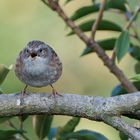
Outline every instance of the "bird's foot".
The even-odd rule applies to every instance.
[[[57,96],[61,96],[62,97],[64,95],[59,94],[54,88],[51,84],[50,86],[52,87],[52,94],[48,96],[50,97],[48,98],[52,97],[56,98]]]
[[[49,95],[49,99],[51,97],[56,98],[58,96],[62,97],[64,95],[59,94],[56,90],[53,90],[51,95]]]
[[[63,95],[59,94],[56,90],[54,93],[53,91],[51,95],[55,96],[53,97],[59,96],[63,97],[61,96]]]

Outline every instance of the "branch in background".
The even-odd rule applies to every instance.
[[[9,120],[8,119],[9,126],[16,130],[18,130],[18,128],[16,128],[16,126]],[[23,134],[23,132],[18,133],[26,140],[29,140],[27,136]]]
[[[97,18],[95,22],[92,27],[91,35],[91,39],[93,39],[94,41],[96,31],[101,20],[102,20],[104,8],[106,3],[106,0],[102,0],[101,4]]]
[[[125,28],[125,29],[129,29],[134,21],[136,20],[134,19],[138,16],[140,9],[140,4],[136,9],[133,15],[126,25]]]
[[[123,114],[135,114],[136,111],[140,109],[140,92],[139,92],[131,94],[127,94],[119,96],[104,98],[102,97],[84,96],[73,94],[61,94],[64,96],[58,96],[55,98],[52,96],[51,98],[48,94],[38,93],[25,95],[22,101],[22,106],[21,103],[21,98],[20,94],[1,94],[0,97],[0,117],[9,116],[19,116],[22,114],[30,114],[35,115],[35,114],[56,115],[61,115],[76,116],[89,119],[91,120],[102,121],[119,130],[124,132],[127,136],[129,132],[129,137],[133,138],[140,134],[140,132],[137,134],[137,130],[134,134],[133,130],[135,129],[128,129],[130,130],[126,129],[131,127],[130,126],[126,124],[119,117],[119,121],[116,121],[113,116],[117,116]],[[111,116],[112,119],[107,119]],[[121,125],[121,124],[125,124],[126,125]]]
[[[140,131],[137,129],[131,126],[126,123],[120,118],[116,116],[112,116],[114,117],[105,115],[104,114],[103,119],[107,124],[108,124],[112,126],[118,130],[122,132],[128,136],[132,139],[135,140],[139,140],[140,138]]]
[[[111,72],[115,75],[124,87],[128,92],[133,92],[137,91],[136,87],[131,83],[130,82],[123,73],[114,63],[106,54],[104,50],[94,41],[92,40],[94,39],[89,38],[82,32],[78,26],[76,26],[74,22],[69,18],[68,18],[58,3],[52,0],[48,0],[48,4],[45,0],[42,0],[43,2],[44,3],[52,9],[52,10],[57,12],[58,14],[64,21],[77,35],[87,46],[88,47],[93,49],[102,60],[105,66],[106,65],[110,71]]]
[[[140,44],[140,38],[138,34],[138,32],[135,26],[134,22],[138,15],[140,11],[140,3],[137,8],[136,6],[136,11],[135,9],[133,16],[129,19],[128,17],[128,22],[125,27],[125,29],[128,29],[128,31],[130,27],[132,27],[134,34],[134,39],[135,37]],[[127,9],[130,13],[133,13],[129,6],[127,4],[125,5]]]

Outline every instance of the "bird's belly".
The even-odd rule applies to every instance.
[[[33,76],[38,76],[45,72],[47,69],[47,64],[44,63],[40,61],[41,62],[33,61],[29,62],[31,63],[26,63],[24,67],[24,73],[26,74],[35,77]]]
[[[47,64],[41,63],[31,63],[29,66],[29,64],[24,66],[25,69],[24,70],[22,81],[26,84],[31,86],[34,87],[41,87],[49,85],[55,82],[59,77],[56,76],[58,72],[56,68],[51,68],[46,65]]]

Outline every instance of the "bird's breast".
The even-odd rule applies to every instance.
[[[25,73],[30,75],[35,76],[39,75],[45,72],[47,72],[48,67],[47,69],[47,63],[45,62],[46,61],[40,58],[37,58],[33,60],[31,59],[27,60],[27,62],[25,62],[24,69]]]

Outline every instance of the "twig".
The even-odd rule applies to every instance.
[[[8,119],[9,126],[16,130],[18,130],[14,124],[9,120]],[[18,133],[26,140],[29,140],[28,137],[21,132],[22,133]]]
[[[102,121],[109,124],[109,125],[114,127],[123,132],[126,133],[125,126],[120,126],[120,123],[114,120],[114,123],[112,123],[113,119],[108,122],[110,120],[106,120],[103,115],[112,116],[117,116],[123,114],[135,114],[139,109],[140,111],[140,92],[137,92],[137,93],[121,95],[121,96],[110,97],[106,98],[102,97],[87,96],[83,96],[76,94],[66,94],[60,93],[64,96],[59,96],[50,98],[48,93],[44,93],[39,94],[39,93],[35,94],[31,93],[23,98],[23,103],[21,106],[19,103],[20,99],[20,95],[18,94],[1,94],[0,97],[0,115],[1,117],[8,116],[13,116],[17,115],[20,116],[21,114],[20,110],[22,109],[23,110],[22,114],[30,114],[35,115],[39,114],[52,115],[61,115],[76,116],[86,118],[91,120]],[[136,135],[131,132],[131,135]]]
[[[129,29],[131,25],[132,28],[134,33],[133,37],[136,38],[140,44],[140,38],[138,34],[138,32],[134,24],[134,20],[136,19],[134,17],[137,17],[137,15],[140,11],[139,10],[140,10],[140,3],[139,6],[136,8],[135,13],[133,14],[134,17],[131,17],[131,20],[129,18],[127,18],[127,21],[128,21],[127,25],[124,27]],[[133,11],[131,9],[128,4],[125,4],[125,6],[128,11],[128,12],[133,13]],[[133,19],[133,22],[131,20]],[[135,15],[135,16],[134,15]],[[127,17],[127,16],[126,16]],[[133,24],[132,23],[133,23]]]
[[[20,115],[19,118],[19,127],[22,132],[23,130],[23,120],[22,122],[23,115]]]
[[[17,130],[17,129],[13,123],[9,120],[7,121],[9,124],[9,126],[16,130]]]
[[[96,31],[101,20],[103,16],[103,13],[106,2],[106,0],[102,0],[101,4],[97,18],[92,27],[91,35],[91,39],[93,39],[94,41]]]
[[[138,14],[140,9],[140,4],[136,9],[133,15],[129,21],[126,25],[124,29],[129,29],[134,21],[135,21],[135,17],[136,18]]]
[[[111,58],[111,59],[115,65],[116,56],[115,49],[115,48],[116,47],[113,48],[113,52]]]
[[[130,82],[123,73],[113,62],[108,56],[105,52],[99,45],[100,44],[98,44],[90,38],[89,38],[82,32],[78,26],[76,26],[74,22],[69,18],[68,18],[58,3],[52,0],[48,0],[48,3],[45,2],[45,0],[43,0],[44,3],[52,9],[52,10],[57,12],[58,14],[64,21],[77,35],[87,46],[88,47],[93,49],[102,60],[105,66],[107,66],[110,71],[111,72],[115,75],[124,87],[128,92],[133,92],[137,91],[136,87],[131,83]]]
[[[22,133],[21,132],[21,136],[26,140],[30,140],[27,136]]]

